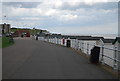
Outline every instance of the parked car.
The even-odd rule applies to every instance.
[[[6,37],[10,37],[11,35],[11,33],[9,33],[5,34]]]

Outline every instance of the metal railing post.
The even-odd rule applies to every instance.
[[[78,42],[76,38],[76,51],[78,48]]]
[[[87,53],[89,56],[89,43],[87,43]]]
[[[76,38],[77,45],[76,43],[76,50],[80,49],[79,48],[79,42]]]
[[[101,63],[104,64],[104,45],[102,45],[101,50],[101,56],[102,54],[101,59]]]
[[[117,60],[116,62],[117,54],[117,47],[115,47],[114,54],[114,64],[113,69],[116,70],[117,70]]]
[[[83,45],[84,43],[82,41],[82,51],[84,51],[83,48],[84,50]]]
[[[77,46],[76,38],[74,41],[74,49],[76,49],[76,44]]]
[[[80,49],[79,45],[80,43],[78,39],[78,41],[78,51]]]

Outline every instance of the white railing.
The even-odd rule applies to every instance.
[[[118,50],[118,47],[114,47],[114,45],[112,48],[106,47],[103,45],[96,45],[96,41],[84,41],[75,39],[69,39],[70,40],[71,40],[71,48],[73,48],[77,50],[81,50],[83,52],[87,55],[89,56],[91,53],[91,49],[95,46],[101,47],[100,48],[100,60],[99,60],[102,64],[106,64],[112,67],[112,68],[117,70],[120,69],[120,60],[118,58],[118,54],[120,54],[120,50]],[[64,45],[61,37],[61,39],[59,38],[46,38],[40,37],[42,38],[38,37],[38,40],[46,41],[52,43],[61,45],[66,46],[66,43],[68,39],[67,39],[65,39],[65,43]]]
[[[117,70],[117,69],[120,69],[119,64],[120,63],[120,60],[118,59],[118,57],[117,57],[118,55],[117,54],[120,54],[120,50],[116,49],[114,49],[119,47],[115,47],[115,48],[108,48],[108,47],[106,47],[103,45],[101,47],[100,45],[93,45],[93,44],[88,44],[92,46],[97,46],[100,47],[100,50],[101,52],[100,52],[100,55],[101,55],[100,62],[103,63],[107,64],[111,66],[109,63],[109,61],[111,63],[114,65],[112,67],[113,67],[113,69],[116,69]],[[110,52],[106,52],[106,51],[113,51],[113,52],[111,52],[112,55],[114,56],[111,56],[110,54],[107,54],[107,53],[110,53]],[[105,52],[106,52],[106,53]],[[109,59],[109,60],[108,60]],[[111,61],[110,61],[111,60]]]

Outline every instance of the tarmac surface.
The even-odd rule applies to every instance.
[[[3,73],[2,75],[3,79],[115,79],[115,77],[105,70],[96,65],[90,63],[89,60],[79,54],[73,50],[72,50],[69,48],[64,47],[53,44],[48,43],[46,42],[34,40],[30,38],[16,38],[15,40],[15,44],[6,48],[3,49],[2,53]]]

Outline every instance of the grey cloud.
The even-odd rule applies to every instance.
[[[69,3],[65,2],[64,2],[62,7],[58,8],[60,9],[67,10],[74,10],[82,8],[87,9],[105,9],[106,10],[118,8],[118,2],[110,2],[102,3],[104,2],[98,3],[96,3],[92,5],[87,4],[83,2],[84,3],[81,3],[78,5],[71,6]]]
[[[38,5],[42,3],[38,2],[3,2],[3,6],[10,6],[15,7],[28,8],[36,8],[37,6]]]
[[[84,3],[81,3],[78,5],[71,6],[68,2],[63,2],[63,3],[62,7],[61,7],[57,9],[68,10],[75,10],[81,8],[88,9],[92,8],[99,9],[113,9],[118,7],[118,2],[111,2],[101,3],[103,2],[99,3],[96,3],[92,5],[89,5],[83,2]],[[3,2],[3,5],[6,6],[18,7],[25,8],[35,8],[39,5],[43,3],[41,2]]]

